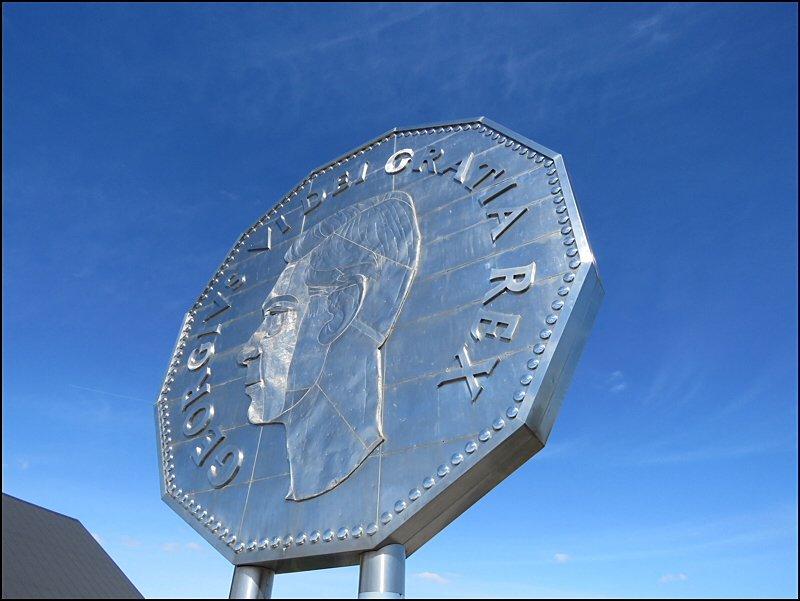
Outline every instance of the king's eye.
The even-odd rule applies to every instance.
[[[263,310],[264,318],[264,333],[265,337],[270,337],[279,333],[283,327],[288,313],[296,310],[296,301],[290,297],[277,298],[272,299],[271,303],[265,305]]]
[[[294,303],[288,302],[279,302],[271,305],[267,307],[266,312],[273,315],[288,312],[296,309]]]
[[[283,311],[270,309],[266,312],[264,320],[265,322],[265,326],[264,333],[265,337],[270,337],[275,335],[281,331],[285,320],[286,311]]]

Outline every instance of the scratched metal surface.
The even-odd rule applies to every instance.
[[[357,563],[359,553],[395,542],[413,552],[537,451],[547,439],[601,299],[602,286],[561,156],[484,118],[393,130],[313,172],[241,236],[185,318],[156,408],[162,498],[233,564],[262,564],[282,572]]]

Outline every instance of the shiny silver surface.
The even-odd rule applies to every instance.
[[[239,362],[247,367],[245,390],[251,400],[247,415],[251,424],[282,424],[285,429],[287,454],[290,471],[290,489],[285,497],[297,501],[314,497],[333,488],[352,473],[384,439],[382,429],[381,350],[391,332],[416,271],[419,251],[419,233],[411,197],[403,192],[389,192],[341,209],[307,230],[293,241],[283,257],[287,264],[262,306],[263,321],[239,353]]]
[[[405,548],[398,544],[391,544],[374,551],[370,551],[362,554],[360,563],[359,586],[358,599],[403,599],[405,595],[405,563],[406,555]]]
[[[262,565],[278,572],[357,564],[362,553],[393,544],[403,545],[409,555],[545,445],[602,296],[602,286],[561,156],[483,118],[392,131],[316,170],[243,233],[185,317],[156,407],[162,495],[166,502],[235,565]]]
[[[229,597],[231,599],[270,599],[274,580],[274,571],[260,566],[243,566],[235,566]]]

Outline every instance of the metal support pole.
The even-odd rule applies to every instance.
[[[271,599],[274,576],[274,571],[269,569],[258,566],[250,566],[244,565],[235,567],[229,596],[230,599]]]
[[[361,555],[359,586],[359,599],[405,599],[405,549],[403,545],[392,544],[375,551],[367,552]]]

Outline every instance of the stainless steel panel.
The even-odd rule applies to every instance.
[[[357,564],[362,553],[397,543],[411,553],[541,448],[547,440],[603,291],[561,156],[487,120],[479,119],[392,131],[311,173],[241,236],[185,318],[156,408],[162,495],[168,504],[236,565],[259,565],[280,572]]]

